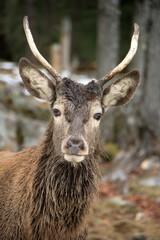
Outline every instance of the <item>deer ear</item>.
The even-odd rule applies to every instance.
[[[29,60],[25,58],[21,58],[19,64],[19,71],[24,84],[26,88],[30,93],[32,95],[38,98],[49,101],[49,102],[53,100],[55,92],[55,86],[53,82],[44,74],[35,67]]]
[[[104,90],[102,100],[102,105],[104,106],[105,110],[109,107],[112,106],[119,106],[127,103],[132,99],[137,88],[139,84],[140,76],[139,71],[137,70],[133,70],[131,71],[123,76],[123,77],[119,79]]]

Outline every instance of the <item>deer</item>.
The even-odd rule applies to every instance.
[[[38,61],[43,65],[50,75],[49,77],[42,72],[26,58],[21,58],[19,64],[19,71],[25,87],[33,97],[42,99],[48,102],[51,112],[51,118],[44,134],[42,142],[38,145],[24,149],[19,152],[8,152],[2,151],[0,156],[0,240],[85,240],[87,237],[87,219],[95,197],[97,193],[101,175],[99,169],[101,148],[99,140],[100,132],[100,120],[108,108],[122,105],[127,103],[133,98],[140,81],[140,75],[139,70],[135,69],[125,74],[113,83],[106,87],[106,83],[110,81],[114,76],[122,71],[130,62],[136,53],[138,45],[139,29],[138,25],[134,23],[134,30],[129,51],[123,60],[111,71],[99,80],[93,80],[84,85],[66,77],[62,78],[60,74],[53,68],[41,54],[37,48],[31,32],[27,15],[24,19],[24,29],[28,43],[33,54]]]

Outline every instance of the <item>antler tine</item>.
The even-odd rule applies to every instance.
[[[23,24],[25,33],[26,35],[27,41],[31,50],[33,54],[40,63],[42,63],[42,64],[55,79],[57,84],[59,82],[62,80],[60,74],[58,73],[57,72],[46,60],[40,53],[38,49],[37,48],[35,43],[29,26],[28,18],[26,15],[23,20]]]
[[[137,50],[138,44],[139,32],[139,28],[138,24],[134,23],[134,30],[133,35],[131,41],[131,45],[129,51],[126,56],[119,65],[114,68],[111,72],[103,77],[100,81],[100,85],[103,86],[109,81],[117,74],[123,70],[131,61],[135,54]]]

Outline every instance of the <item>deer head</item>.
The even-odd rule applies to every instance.
[[[132,98],[139,84],[140,76],[138,70],[133,70],[125,75],[106,88],[104,85],[118,73],[122,71],[129,63],[135,54],[137,49],[139,32],[138,24],[134,24],[134,32],[132,38],[130,50],[122,62],[108,74],[99,80],[94,80],[85,85],[79,84],[67,78],[62,78],[56,71],[42,56],[39,52],[34,42],[29,26],[27,16],[24,19],[24,28],[28,42],[32,52],[35,56],[51,74],[52,78],[51,80],[40,71],[28,60],[24,58],[21,59],[19,64],[20,74],[27,90],[35,97],[48,101],[53,115],[53,140],[55,151],[61,155],[63,159],[72,162],[80,162],[86,159],[88,155],[93,154],[98,144],[100,119],[104,113],[109,107],[122,105],[128,103]]]

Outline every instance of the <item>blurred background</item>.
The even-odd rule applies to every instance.
[[[137,22],[140,28],[139,46],[136,55],[123,74],[135,68],[139,69],[141,76],[141,84],[134,98],[128,105],[110,109],[103,118],[101,125],[101,143],[104,153],[101,166],[102,178],[99,194],[99,199],[96,199],[93,212],[89,221],[89,234],[88,239],[93,240],[121,239],[150,240],[160,240],[160,234],[160,122],[160,78],[159,74],[160,58],[160,0],[80,0],[6,0],[0,2],[0,150],[17,151],[36,144],[40,142],[50,117],[50,113],[45,102],[40,101],[30,96],[24,88],[18,73],[18,62],[21,57],[26,57],[47,74],[31,53],[26,40],[23,28],[23,17],[27,15],[29,19],[31,30],[38,48],[44,57],[64,76],[68,76],[77,81],[84,83],[94,78],[99,79],[115,67],[125,56],[129,50],[131,37],[133,32],[133,23]]]

